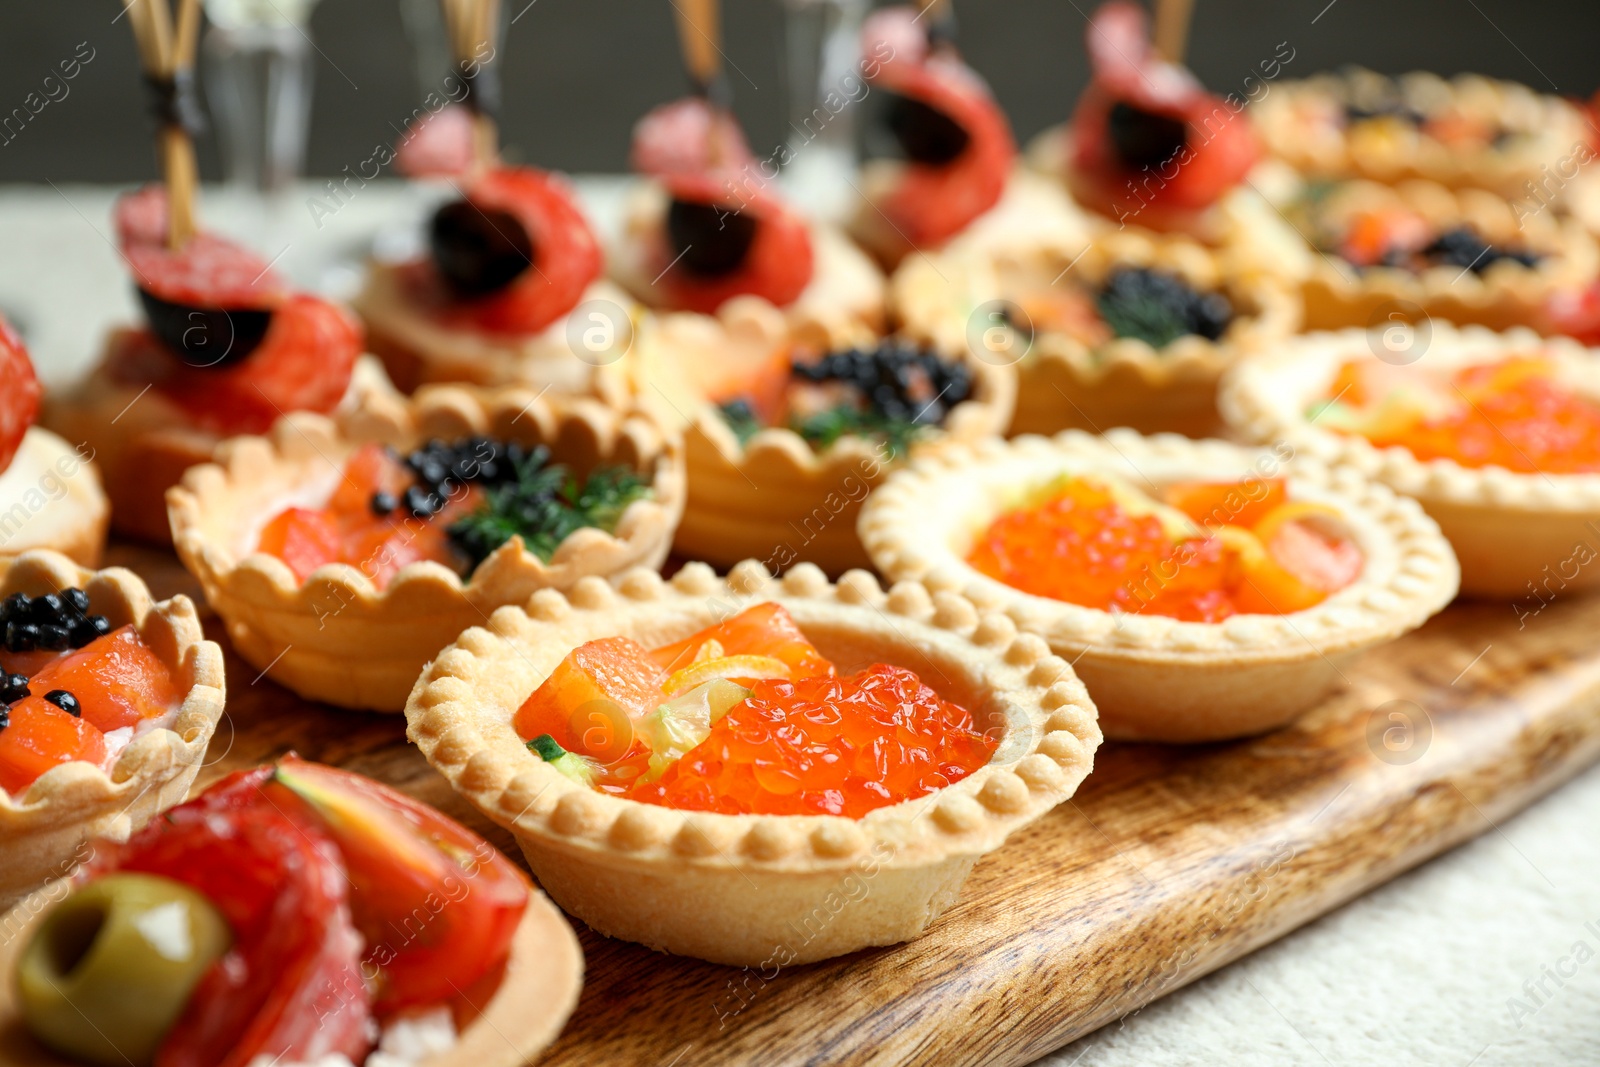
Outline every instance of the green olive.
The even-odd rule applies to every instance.
[[[25,1023],[38,1041],[59,1054],[95,1067],[145,1067],[152,1062],[161,1042],[183,1011],[194,988],[209,966],[229,949],[233,937],[226,921],[208,899],[176,881],[147,874],[110,874],[73,893],[46,917],[21,955],[17,971],[17,989]]]

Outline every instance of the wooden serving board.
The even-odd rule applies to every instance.
[[[1107,744],[1079,794],[979,863],[955,906],[917,942],[781,971],[739,970],[655,953],[579,929],[589,968],[579,1009],[542,1064],[563,1065],[1024,1064],[1229,962],[1497,823],[1600,757],[1600,610],[1600,597],[1553,602],[1523,627],[1505,602],[1453,607],[1421,630],[1349,666],[1346,690],[1291,728],[1250,741],[1189,748]],[[229,705],[200,784],[289,751],[381,778],[459,818],[520,859],[512,840],[461,801],[406,742],[401,718],[332,711],[286,694],[229,653]],[[147,575],[158,594],[195,590],[170,555],[120,549],[114,559]]]

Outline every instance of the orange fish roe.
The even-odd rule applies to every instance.
[[[735,814],[830,814],[858,818],[875,809],[922,796],[965,778],[990,760],[997,742],[976,730],[969,711],[943,699],[909,670],[880,663],[847,678],[819,676],[793,681],[759,681],[749,696],[712,726],[709,736],[654,781],[638,785],[628,794],[632,799],[675,808]]]
[[[1186,482],[1167,487],[1166,500],[1208,526],[1226,526],[1225,532],[1174,538],[1155,515],[1135,515],[1126,510],[1102,484],[1075,477],[1042,503],[1003,514],[980,535],[967,560],[976,570],[1023,592],[1106,611],[1167,616],[1185,621],[1215,623],[1241,613],[1281,614],[1308,609],[1358,577],[1363,562],[1359,549],[1341,538],[1324,536],[1301,520],[1327,509],[1289,503],[1285,483],[1274,478],[1242,483]]]
[[[1237,612],[1224,590],[1229,569],[1222,543],[1214,538],[1193,538],[1175,542],[1154,515],[1134,516],[1125,511],[1105,488],[1084,479],[1073,479],[1056,495],[1039,505],[1010,512],[996,520],[979,539],[967,560],[975,569],[1023,592],[1104,610],[1161,614],[1190,621],[1217,622]]]
[[[1449,459],[1469,468],[1497,466],[1516,472],[1577,473],[1600,471],[1600,404],[1577,394],[1556,380],[1552,366],[1540,359],[1515,357],[1498,362],[1470,367],[1456,373],[1443,396],[1454,402],[1446,414],[1428,416],[1419,412],[1417,419],[1363,435],[1380,447],[1401,446],[1421,460]]]

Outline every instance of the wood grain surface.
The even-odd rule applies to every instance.
[[[956,906],[915,943],[784,970],[740,970],[661,955],[579,929],[589,968],[579,1009],[543,1064],[575,1065],[1024,1064],[1247,953],[1432,856],[1495,825],[1600,757],[1600,598],[1555,601],[1521,627],[1508,603],[1456,606],[1419,631],[1347,667],[1347,689],[1293,727],[1246,742],[1187,748],[1107,744],[1080,794],[979,863]],[[512,840],[460,801],[405,740],[400,718],[325,710],[283,692],[229,654],[229,708],[200,784],[291,750],[387,781],[473,826],[515,857]],[[158,593],[195,590],[168,555],[119,548],[112,559],[145,573]]]

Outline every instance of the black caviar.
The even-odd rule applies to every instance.
[[[1458,267],[1480,275],[1496,262],[1508,260],[1530,267],[1536,266],[1541,258],[1538,254],[1522,249],[1498,246],[1486,241],[1470,228],[1462,226],[1453,228],[1442,233],[1423,251],[1422,255],[1436,264]]]
[[[440,511],[469,484],[488,488],[517,480],[519,469],[533,457],[539,466],[548,460],[548,452],[542,448],[531,450],[516,442],[502,442],[486,437],[476,437],[453,443],[434,439],[400,458],[417,482],[406,490],[400,498],[380,489],[371,496],[370,507],[374,515],[385,516],[402,507],[411,518],[428,519]]]
[[[0,629],[5,649],[12,652],[24,652],[36,650],[63,651],[80,648],[112,630],[105,616],[88,614],[89,599],[82,589],[74,589],[33,597],[16,592],[0,603]]]
[[[0,630],[5,650],[12,652],[46,651],[63,652],[80,648],[111,632],[112,628],[106,616],[89,614],[90,599],[81,588],[69,588],[60,592],[33,596],[21,593],[13,593],[0,603]],[[10,725],[10,705],[31,695],[28,677],[20,673],[0,673],[0,731]],[[43,698],[76,717],[82,713],[76,697],[66,690],[53,690]]]
[[[856,390],[872,412],[890,420],[925,426],[941,425],[950,409],[969,398],[973,387],[971,371],[964,363],[943,360],[936,352],[902,339],[890,338],[873,349],[854,348],[846,351],[831,353],[814,362],[796,362],[792,369],[793,378],[816,384],[837,381]]]
[[[1117,337],[1138,338],[1158,349],[1183,336],[1196,335],[1213,341],[1221,338],[1234,317],[1234,308],[1228,297],[1220,292],[1199,292],[1178,276],[1167,271],[1125,266],[1113,272],[1106,281],[1097,299],[1097,310]]]

